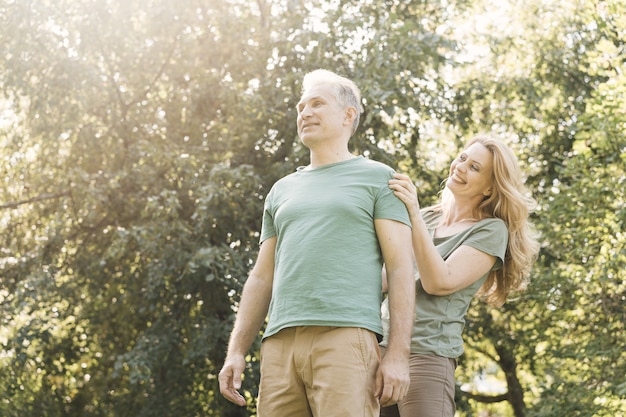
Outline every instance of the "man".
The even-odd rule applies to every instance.
[[[409,382],[408,361],[415,292],[410,224],[405,205],[393,195],[387,184],[394,171],[383,164],[352,155],[348,149],[348,141],[357,128],[361,111],[360,91],[352,81],[325,70],[317,70],[304,76],[302,97],[297,106],[297,126],[299,138],[310,151],[310,164],[276,182],[266,198],[259,255],[244,287],[225,362],[219,376],[220,392],[235,404],[246,405],[239,391],[246,354],[269,313],[261,349],[261,378],[257,410],[259,417],[288,417],[378,416],[380,405],[393,404],[406,395]],[[380,315],[381,289],[381,270],[384,261],[386,269],[391,320],[388,352],[381,361],[378,340],[382,332]]]

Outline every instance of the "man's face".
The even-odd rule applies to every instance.
[[[346,135],[346,129],[351,129],[351,122],[346,118],[347,114],[347,110],[341,107],[337,101],[330,85],[326,84],[318,84],[305,91],[297,106],[298,117],[297,118],[297,128],[299,137],[305,146],[309,147],[319,142],[335,140]]]

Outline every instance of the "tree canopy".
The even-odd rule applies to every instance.
[[[527,291],[496,310],[476,301],[469,313],[466,331],[466,350],[458,369],[457,416],[624,416],[626,407],[626,210],[624,194],[626,178],[626,4],[619,0],[461,0],[457,1],[343,0],[215,0],[210,2],[161,0],[0,0],[0,137],[3,179],[0,190],[0,414],[9,417],[61,416],[140,417],[171,415],[231,417],[254,415],[258,380],[258,344],[252,348],[244,381],[247,409],[226,403],[216,384],[242,286],[257,255],[263,198],[275,180],[307,163],[308,153],[297,139],[294,119],[303,74],[324,67],[354,79],[363,91],[365,111],[351,150],[410,174],[418,185],[422,206],[435,200],[450,161],[463,142],[478,131],[504,139],[517,152],[537,206],[532,219],[541,235],[542,248]]]

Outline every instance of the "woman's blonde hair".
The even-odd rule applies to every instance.
[[[491,305],[499,307],[506,301],[511,293],[515,291],[523,291],[527,286],[531,268],[538,254],[539,248],[538,235],[529,220],[529,215],[536,205],[535,200],[531,197],[524,183],[518,160],[512,150],[505,144],[499,140],[485,135],[480,135],[470,138],[465,148],[475,143],[479,143],[486,147],[493,156],[492,193],[482,201],[478,207],[480,219],[485,218],[498,218],[504,221],[507,227],[509,235],[503,267],[498,270],[490,272],[478,295]],[[446,189],[442,192],[441,203],[436,206],[445,214],[447,204],[450,200],[450,191]]]

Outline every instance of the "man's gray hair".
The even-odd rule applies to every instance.
[[[353,135],[359,125],[360,115],[364,110],[361,101],[361,92],[354,82],[331,71],[323,69],[319,69],[308,73],[304,77],[302,87],[303,92],[309,88],[317,84],[323,83],[331,85],[338,103],[344,107],[354,107],[357,111],[357,115],[354,121],[352,133]]]

